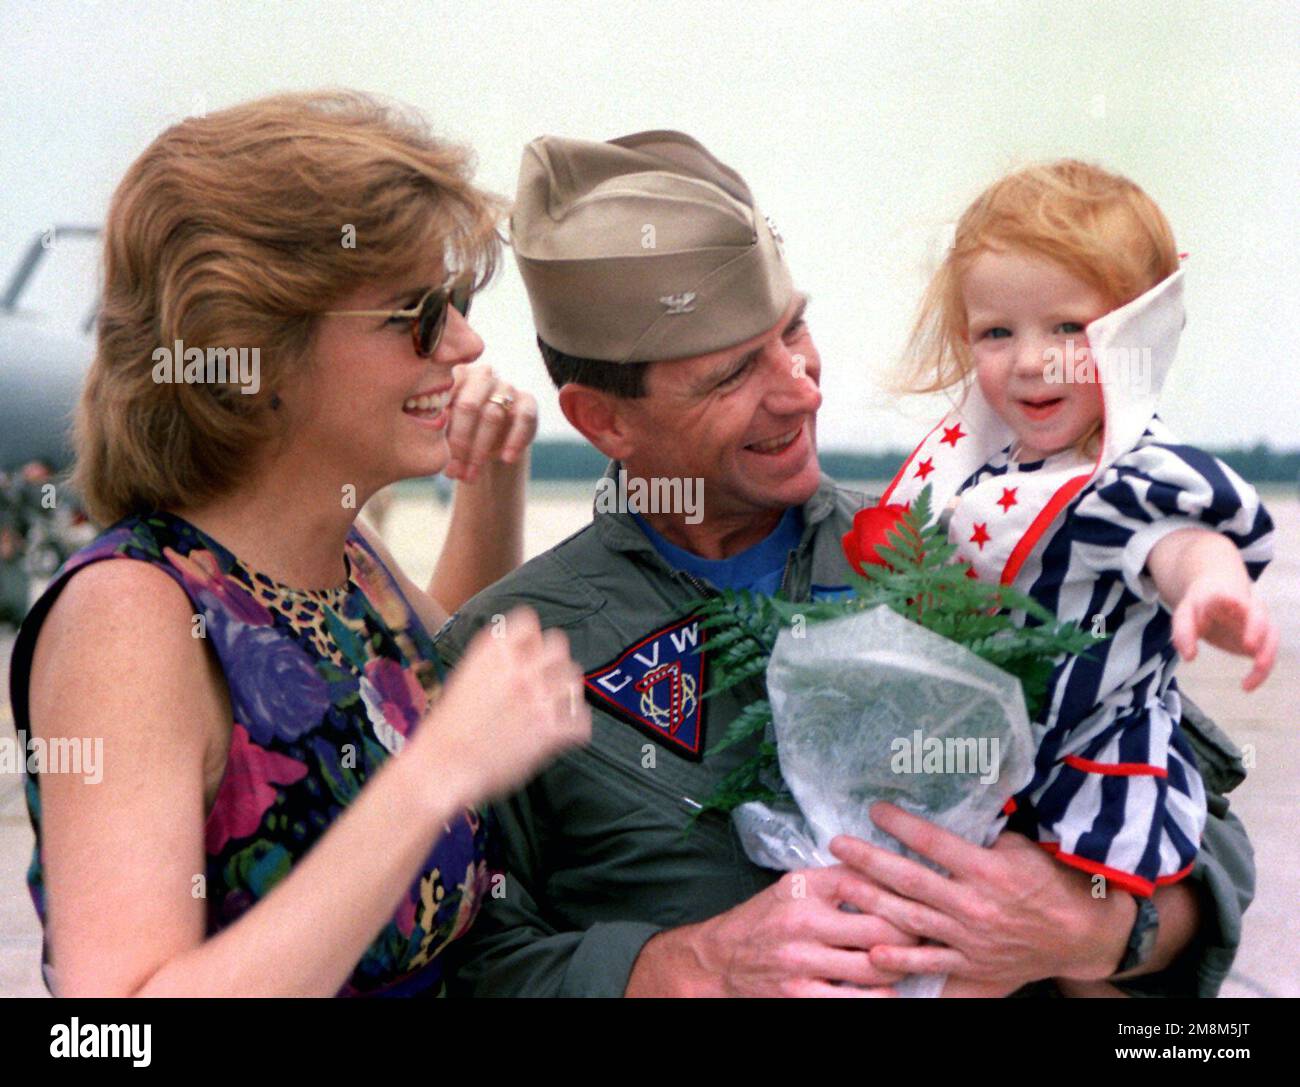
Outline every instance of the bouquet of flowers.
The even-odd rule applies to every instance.
[[[834,863],[826,848],[831,838],[844,833],[901,853],[903,846],[873,825],[869,805],[885,799],[973,842],[990,845],[1008,800],[1029,782],[1036,749],[1031,725],[1060,655],[1085,652],[1096,639],[1073,625],[1061,624],[1034,600],[1007,587],[979,582],[957,561],[943,524],[932,523],[928,487],[910,508],[887,506],[861,510],[842,542],[852,569],[853,594],[846,599],[802,604],[742,591],[728,591],[695,604],[711,655],[710,696],[765,673],[767,696],[748,703],[713,752],[761,735],[756,754],[723,780],[704,808],[729,811],[749,858],[759,865],[784,870]],[[937,995],[943,978],[908,979],[899,990],[907,995]]]

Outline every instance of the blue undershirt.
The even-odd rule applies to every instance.
[[[726,559],[714,560],[702,558],[671,543],[653,529],[643,517],[635,513],[630,514],[663,559],[674,569],[688,573],[720,589],[745,589],[769,595],[776,593],[781,585],[789,552],[796,549],[801,542],[804,526],[801,507],[795,506],[786,510],[775,529],[765,538],[751,547]]]

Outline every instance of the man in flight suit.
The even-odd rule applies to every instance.
[[[897,809],[877,808],[880,825],[950,872],[947,877],[852,840],[838,840],[839,866],[780,876],[747,861],[726,816],[711,810],[687,827],[722,778],[754,754],[751,742],[711,754],[742,707],[761,692],[756,681],[703,701],[710,657],[685,610],[692,600],[729,586],[811,600],[844,592],[848,572],[839,539],[867,499],[820,474],[816,446],[820,360],[775,232],[739,175],[680,132],[647,132],[603,143],[544,136],[525,150],[510,232],[543,352],[566,419],[611,461],[591,524],[474,598],[443,628],[437,647],[453,665],[474,632],[522,603],[567,635],[593,710],[593,739],[495,807],[506,873],[459,949],[461,990],[481,995],[870,995],[911,972],[948,972],[946,995],[1085,990],[1109,979],[1134,995],[1215,994],[1231,963],[1255,877],[1249,841],[1222,795],[1244,777],[1235,748],[1193,708],[1186,722],[1210,795],[1210,816],[1195,874],[1141,906],[1122,890],[1096,899],[1088,876],[1056,862],[1022,836],[1006,832],[991,850],[970,846]],[[703,507],[687,510],[685,498],[702,483]]]

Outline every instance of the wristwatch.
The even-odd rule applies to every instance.
[[[1137,910],[1124,955],[1115,974],[1124,974],[1144,964],[1151,956],[1155,948],[1159,924],[1159,915],[1151,897],[1135,897]]]

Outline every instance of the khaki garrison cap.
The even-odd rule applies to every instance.
[[[650,131],[601,142],[545,136],[530,142],[524,152],[511,226],[511,241],[528,294],[538,334],[547,343],[568,355],[614,362],[639,362],[707,354],[745,341],[775,325],[788,307],[794,288],[773,227],[757,209],[745,181],[692,138],[675,131]]]

